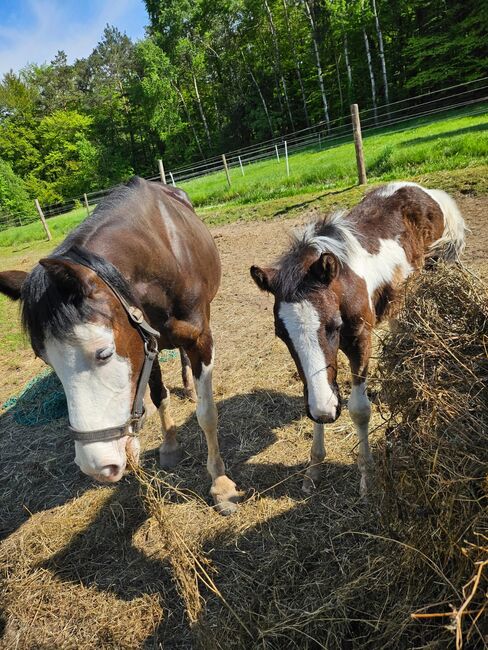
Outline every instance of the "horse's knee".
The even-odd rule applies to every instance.
[[[197,420],[201,428],[206,432],[216,430],[218,421],[217,409],[213,400],[199,400],[196,410]]]
[[[371,406],[367,396],[364,383],[357,385],[353,385],[348,405],[348,409],[352,420],[358,427],[369,423],[371,412]]]

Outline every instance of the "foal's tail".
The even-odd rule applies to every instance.
[[[440,205],[444,218],[444,230],[442,236],[431,245],[431,250],[433,257],[450,262],[458,261],[463,252],[465,245],[465,236],[466,228],[464,220],[454,199],[445,192],[441,190],[429,190],[426,192]]]

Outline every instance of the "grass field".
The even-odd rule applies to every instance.
[[[425,119],[412,121],[395,130],[376,131],[364,137],[364,148],[368,179],[373,180],[389,180],[408,176],[481,164],[488,162],[488,112],[471,116],[460,114],[435,121]],[[209,175],[181,184],[197,207],[232,201],[241,204],[252,203],[278,197],[347,186],[358,182],[353,142],[342,142],[321,152],[318,148],[290,155],[290,178],[286,176],[285,162],[283,158],[279,163],[274,159],[246,166],[244,178],[239,168],[231,170],[232,188],[228,187],[223,172]]]
[[[253,209],[253,204],[293,197],[299,199],[328,190],[343,190],[356,184],[357,176],[353,142],[344,142],[320,151],[316,148],[290,155],[290,178],[286,176],[285,162],[274,159],[245,166],[245,177],[239,169],[231,169],[232,187],[228,188],[223,171],[214,173],[179,185],[188,193],[200,216],[209,224],[227,223],[239,219],[256,218],[262,211]],[[469,115],[464,111],[434,121],[426,118],[405,123],[395,130],[376,131],[364,137],[364,147],[368,179],[371,183],[400,178],[409,179],[438,172],[478,167],[488,164],[488,108],[483,114]],[[45,235],[40,222],[35,222],[25,226],[10,228],[0,232],[0,248],[44,239]],[[74,227],[84,219],[86,213],[84,207],[48,220],[54,241],[59,241]]]

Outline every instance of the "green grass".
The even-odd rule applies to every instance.
[[[289,197],[296,197],[297,204],[306,196],[332,190],[341,191],[358,183],[354,147],[352,141],[343,141],[324,150],[313,149],[290,155],[290,177],[286,176],[285,162],[274,159],[245,166],[244,178],[239,168],[230,170],[232,186],[228,188],[224,172],[217,172],[179,185],[187,192],[201,217],[209,224],[225,223],[239,219],[262,218],[268,211],[263,202],[289,199],[283,203],[283,210],[290,202]],[[439,172],[470,169],[488,164],[488,105],[480,115],[470,115],[468,109],[452,112],[437,120],[427,117],[402,124],[395,129],[387,128],[364,134],[364,149],[369,183],[433,175]],[[27,225],[0,231],[0,247],[9,247],[45,239],[45,234],[39,221]],[[59,241],[86,216],[84,207],[48,220],[54,241]]]
[[[46,238],[45,232],[40,220],[38,220],[23,226],[17,227],[13,227],[0,231],[0,246],[11,246],[33,241],[39,241]],[[47,223],[54,240],[58,240],[64,236],[86,217],[86,210],[84,207],[75,209],[67,213],[47,219]]]
[[[435,121],[424,119],[410,122],[407,131],[404,123],[395,131],[374,131],[363,138],[368,180],[375,181],[395,179],[444,170],[449,170],[488,163],[488,109],[483,115],[469,116],[459,112],[454,116]],[[230,170],[232,186],[228,187],[223,171],[180,184],[197,208],[229,202],[243,204],[252,203],[275,198],[351,185],[357,182],[357,174],[353,142],[343,142],[322,151],[315,149],[290,155],[290,177],[286,176],[285,162],[274,159],[245,166],[244,178],[239,168]]]

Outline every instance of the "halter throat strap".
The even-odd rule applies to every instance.
[[[81,442],[102,442],[116,440],[128,435],[136,436],[142,428],[145,418],[144,397],[155,358],[158,353],[158,345],[157,340],[161,334],[149,325],[144,316],[142,309],[129,303],[111,283],[99,275],[95,267],[86,258],[81,256],[75,251],[71,250],[68,255],[59,256],[59,259],[79,264],[93,271],[107,286],[118,299],[125,311],[129,319],[140,335],[143,341],[145,358],[139,377],[130,417],[125,424],[104,429],[85,431],[81,431],[69,426],[72,439]]]

